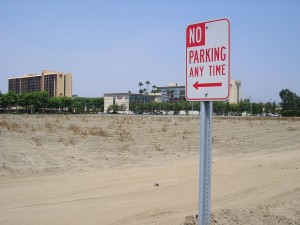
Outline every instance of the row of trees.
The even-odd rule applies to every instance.
[[[5,94],[0,93],[0,109],[2,112],[9,111],[13,108],[20,112],[54,112],[83,113],[89,113],[104,112],[104,98],[62,97],[54,98],[49,96],[48,92],[34,92],[18,94],[14,92],[10,91]],[[214,113],[218,115],[239,115],[243,112],[246,112],[250,114],[254,114],[271,113],[271,114],[280,113],[284,116],[300,116],[300,97],[294,93],[287,89],[283,89],[279,94],[282,101],[280,104],[281,108],[274,102],[260,103],[251,102],[250,99],[245,99],[237,104],[230,104],[227,102],[214,102],[213,107]],[[121,106],[113,105],[109,107],[109,111],[115,112],[129,110],[138,113],[151,113],[163,111],[174,111],[176,114],[183,110],[187,111],[190,110],[200,110],[200,102],[189,102],[183,99],[179,99],[174,102],[162,102],[140,103],[130,103],[129,109],[126,109],[124,105]]]
[[[235,115],[239,115],[243,112],[246,112],[250,114],[255,114],[270,113],[275,114],[277,107],[275,102],[271,103],[272,102],[262,103],[251,103],[249,99],[246,99],[237,104],[230,104],[227,102],[214,102],[213,106],[213,110],[215,114],[220,115],[226,115],[230,114]],[[173,102],[162,102],[140,103],[131,103],[129,107],[132,112],[138,113],[142,113],[144,112],[149,113],[163,111],[174,111],[176,115],[179,111],[200,110],[200,102],[190,102],[183,100]]]
[[[30,113],[39,112],[67,112],[71,113],[98,112],[104,110],[104,98],[89,98],[73,97],[75,98],[67,97],[59,97],[57,98],[53,97],[49,97],[48,92],[33,92],[17,94],[14,92],[10,91],[3,95],[0,91],[0,107],[3,112],[9,111],[13,108],[19,112],[32,112]]]

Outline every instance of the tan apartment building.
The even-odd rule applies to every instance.
[[[8,79],[8,90],[13,91],[19,94],[22,93],[40,91],[47,91],[50,97],[60,97],[64,96],[68,97],[72,97],[72,75],[69,73],[65,73],[49,70],[42,70],[42,74],[27,74],[22,77],[16,77]]]

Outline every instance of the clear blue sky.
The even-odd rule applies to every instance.
[[[40,73],[42,69],[47,69],[73,73],[73,94],[89,97],[103,96],[103,93],[116,92],[139,91],[138,83],[149,80],[151,85],[164,86],[171,82],[177,82],[180,86],[185,84],[185,29],[189,24],[221,18],[228,18],[231,22],[231,77],[242,81],[244,99],[252,96],[253,101],[281,101],[278,94],[281,89],[286,88],[300,95],[300,0],[277,1],[273,0],[253,0],[249,1],[231,0],[200,1],[164,0],[55,0],[48,1],[33,0],[0,0],[0,89],[3,93],[7,93],[8,83],[7,78],[22,75],[26,73]]]

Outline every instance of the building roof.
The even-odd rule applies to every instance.
[[[157,87],[157,89],[166,88],[185,88],[185,86],[160,86],[162,87]]]
[[[26,74],[21,77],[19,76],[17,77],[13,77],[7,79],[19,79],[33,77],[42,76],[39,74]]]
[[[130,93],[126,92],[128,93],[104,93],[104,97],[106,95],[129,95],[142,96],[157,97],[157,95],[146,94],[134,93]]]

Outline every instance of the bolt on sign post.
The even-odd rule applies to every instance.
[[[199,184],[199,225],[210,225],[211,178],[212,141],[212,121],[213,101],[223,101],[228,100],[230,88],[230,23],[228,19],[220,19],[189,25],[186,30],[186,88],[185,92],[187,101],[200,101],[201,110],[200,119],[200,161]]]

